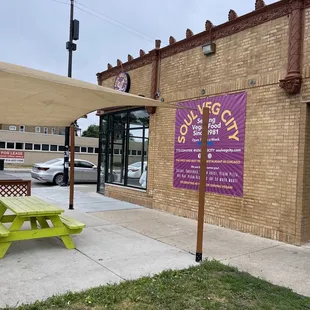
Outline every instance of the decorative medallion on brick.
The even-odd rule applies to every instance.
[[[208,20],[205,22],[205,30],[207,31],[211,30],[214,26],[212,22]]]
[[[302,82],[302,78],[300,77],[286,77],[285,79],[281,80],[280,81],[280,87],[284,89],[287,93],[287,94],[292,95],[298,94],[300,91]]]
[[[237,19],[238,17],[237,13],[233,10],[230,10],[228,16],[228,20],[231,21]]]
[[[189,38],[193,36],[194,34],[192,30],[188,29],[186,31],[186,38]]]
[[[256,0],[255,6],[255,10],[258,10],[264,8],[266,6],[264,0]]]
[[[155,43],[155,48],[158,49],[160,48],[161,44],[161,40],[156,40]]]
[[[171,45],[175,43],[176,43],[176,39],[172,36],[170,36],[169,39],[169,45]]]

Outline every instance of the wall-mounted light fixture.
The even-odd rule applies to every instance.
[[[216,44],[212,42],[213,43],[208,43],[202,46],[202,48],[204,55],[208,56],[214,54],[215,54],[216,50]]]

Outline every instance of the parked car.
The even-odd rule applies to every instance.
[[[142,174],[141,170],[142,162],[137,162],[128,166],[128,178],[140,178]],[[147,166],[147,161],[146,161],[144,162],[143,163],[143,171],[145,171],[145,167]]]
[[[42,163],[38,163],[33,166],[31,173],[32,178],[49,183],[53,184],[58,185],[62,184],[63,180],[63,174],[64,158],[58,158]],[[75,182],[80,183],[84,182],[87,183],[97,183],[97,166],[89,161],[79,159],[75,159],[74,180]],[[70,172],[70,167],[68,171]],[[70,173],[69,177],[70,179]]]

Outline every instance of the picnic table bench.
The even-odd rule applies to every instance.
[[[50,204],[36,197],[0,197],[0,259],[2,259],[13,241],[17,241],[53,237],[60,237],[67,249],[74,249],[75,246],[70,235],[81,233],[86,224],[84,224],[74,219],[63,216],[62,214],[64,210]],[[25,222],[30,222],[30,229],[21,229]],[[12,224],[5,226],[5,223]]]

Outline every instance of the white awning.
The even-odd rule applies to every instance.
[[[31,69],[11,64],[0,62],[0,124],[14,124],[46,126],[70,126],[71,123],[89,113],[100,109],[123,106],[142,106],[176,108],[176,106],[151,99],[117,91],[112,89],[54,74]]]

